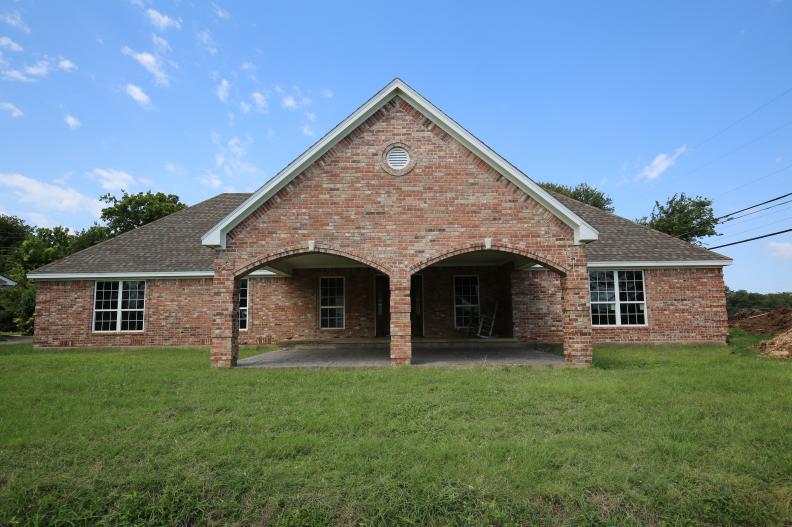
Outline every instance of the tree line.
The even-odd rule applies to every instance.
[[[0,274],[17,282],[17,286],[0,289],[0,330],[13,330],[32,333],[35,302],[35,285],[25,277],[29,271],[134,229],[186,207],[177,195],[150,191],[131,194],[124,191],[119,198],[108,193],[99,197],[106,204],[101,213],[101,221],[83,230],[72,232],[68,228],[57,226],[52,228],[31,226],[19,217],[0,214]],[[684,194],[674,195],[663,204],[657,202],[649,215],[636,220],[636,222],[695,244],[703,237],[716,235],[717,220],[714,215],[711,200],[700,196],[691,197]],[[539,183],[544,188],[609,212],[614,212],[613,199],[603,192],[585,183],[569,186],[547,183]]]
[[[186,207],[176,195],[150,191],[131,194],[124,191],[119,198],[108,193],[99,197],[106,206],[101,211],[101,221],[85,229],[73,232],[63,226],[47,227],[33,227],[19,217],[0,214],[0,274],[16,282],[17,286],[0,288],[0,331],[32,332],[35,301],[35,285],[26,278],[27,273],[39,267],[92,246]]]

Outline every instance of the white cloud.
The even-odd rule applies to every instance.
[[[222,79],[216,90],[217,96],[221,102],[225,102],[228,97],[230,86],[229,82],[225,79]]]
[[[768,246],[771,250],[775,256],[778,256],[784,259],[792,259],[792,243],[788,242],[769,242]]]
[[[326,88],[322,90],[321,95],[326,98],[332,98],[333,96],[333,92],[329,89]]]
[[[291,109],[295,109],[299,106],[298,105],[294,97],[290,95],[283,97],[281,103],[284,108]]]
[[[34,64],[30,66],[25,66],[25,72],[29,75],[36,77],[43,77],[48,75],[50,68],[50,64],[48,60],[39,60]]]
[[[18,107],[11,103],[6,102],[2,102],[0,105],[0,110],[9,112],[10,116],[14,118],[22,117],[24,114]]]
[[[86,175],[91,179],[99,182],[103,189],[113,191],[128,190],[130,186],[136,183],[135,178],[126,172],[121,170],[111,169],[95,168]]]
[[[133,84],[127,84],[125,90],[128,95],[136,102],[140,105],[144,107],[148,107],[151,103],[150,99],[141,88]]]
[[[182,166],[172,162],[166,162],[164,166],[165,170],[168,172],[178,176],[185,176],[187,173],[187,169]]]
[[[241,66],[242,69],[247,72],[252,72],[256,71],[256,67],[253,63],[249,62],[244,62]]]
[[[8,80],[26,82],[32,82],[35,80],[32,78],[27,76],[18,70],[11,69],[9,70],[3,70],[2,75],[4,80]]]
[[[154,34],[152,36],[152,42],[157,51],[162,54],[170,52],[171,48],[168,41],[164,38]]]
[[[215,169],[222,170],[225,177],[232,177],[236,175],[247,174],[254,174],[258,173],[257,167],[251,163],[245,160],[248,152],[248,147],[252,143],[252,139],[248,137],[243,140],[236,136],[232,137],[225,144],[218,133],[212,133],[212,140],[217,148],[215,155]]]
[[[241,101],[240,104],[240,111],[244,114],[246,114],[250,112],[252,108],[250,104],[245,101]]]
[[[145,13],[150,22],[161,31],[166,31],[167,29],[172,27],[177,29],[181,29],[181,21],[172,18],[152,8],[148,8]]]
[[[215,16],[221,19],[229,19],[231,15],[230,15],[229,11],[223,8],[215,3],[212,3],[213,13],[214,11]]]
[[[77,69],[77,67],[71,60],[61,57],[58,63],[58,68],[63,71],[69,72],[73,71]]]
[[[170,83],[168,77],[163,68],[161,60],[153,54],[146,52],[136,52],[127,46],[122,49],[122,54],[131,57],[150,73],[153,75],[155,83],[161,85],[166,86]]]
[[[307,112],[306,110],[305,115],[308,119],[308,120],[312,122],[315,121],[316,117],[315,113],[308,111]]]
[[[198,40],[204,47],[209,54],[215,55],[218,51],[214,40],[209,30],[201,30],[195,35]]]
[[[3,35],[0,39],[0,48],[8,49],[9,51],[20,52],[24,49],[10,38]]]
[[[25,23],[18,12],[8,13],[0,15],[0,20],[13,27],[25,33],[29,33],[30,29]]]
[[[222,181],[216,174],[212,173],[208,173],[200,178],[200,182],[206,186],[211,188],[216,189],[222,186]]]
[[[75,117],[71,115],[66,115],[64,119],[65,123],[72,129],[76,129],[80,127],[81,126],[81,122]]]
[[[306,124],[307,125],[303,125],[301,129],[303,134],[309,137],[314,137],[315,133],[314,132],[310,126]]]
[[[656,156],[650,164],[645,166],[643,170],[635,179],[644,179],[653,180],[657,178],[675,164],[679,157],[683,155],[687,150],[687,145],[685,144],[675,150],[673,154],[662,153]]]
[[[0,186],[14,190],[14,195],[19,203],[36,205],[43,210],[54,210],[62,212],[79,213],[89,210],[95,217],[99,217],[102,206],[100,202],[87,196],[72,188],[64,187],[43,182],[15,173],[0,173]]]
[[[257,112],[262,113],[266,113],[268,110],[268,96],[260,92],[256,91],[251,94],[251,98],[253,101]]]

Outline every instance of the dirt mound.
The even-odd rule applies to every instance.
[[[788,307],[782,307],[771,310],[747,309],[739,310],[730,322],[730,326],[742,329],[746,331],[757,333],[774,334],[782,332],[792,327],[792,308]]]
[[[760,342],[755,347],[762,353],[771,358],[784,358],[788,359],[792,354],[792,327],[772,339]]]

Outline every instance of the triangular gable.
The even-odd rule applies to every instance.
[[[598,232],[581,218],[511,164],[474,136],[400,79],[396,78],[381,90],[264,185],[202,237],[202,245],[225,248],[227,233],[240,223],[333,147],[397,95],[402,98],[447,133],[487,163],[496,171],[546,208],[572,229],[576,243],[585,243],[598,239]]]

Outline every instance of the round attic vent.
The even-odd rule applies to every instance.
[[[389,167],[394,170],[402,170],[406,168],[410,161],[410,156],[406,149],[400,146],[394,146],[386,153],[386,161]]]

